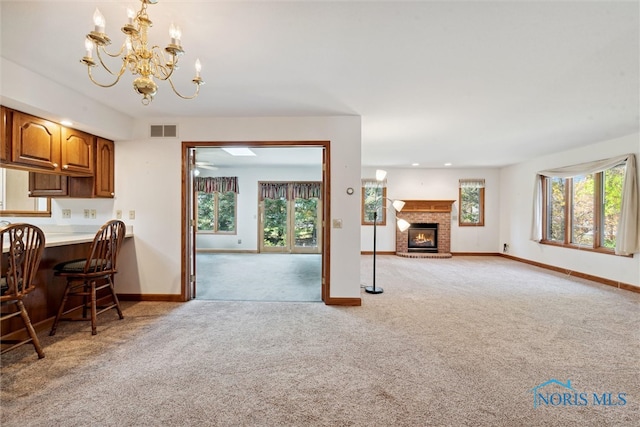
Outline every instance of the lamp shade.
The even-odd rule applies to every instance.
[[[410,223],[403,219],[398,219],[397,222],[398,229],[402,232],[406,231],[410,226]]]
[[[401,200],[394,200],[392,203],[393,208],[398,212],[400,212],[403,208],[405,204],[405,202]]]

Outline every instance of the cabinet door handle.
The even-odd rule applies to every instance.
[[[63,167],[63,169],[67,169],[70,167],[67,165],[63,165],[62,169]]]
[[[114,196],[115,195],[114,192],[111,192],[111,196]]]
[[[53,163],[53,167],[56,168],[58,167],[58,164],[57,163]]]

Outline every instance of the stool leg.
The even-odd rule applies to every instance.
[[[18,300],[16,303],[20,311],[22,319],[24,323],[33,345],[40,359],[45,357],[43,350],[38,339],[37,335],[31,322],[22,300]]]
[[[64,310],[68,297],[70,290],[70,283],[67,279],[67,282],[61,303],[56,316],[49,335],[51,336],[55,335],[58,324]]]

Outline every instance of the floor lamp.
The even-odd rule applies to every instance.
[[[377,238],[376,234],[378,213],[377,206],[374,212],[373,233],[373,273],[372,286],[365,287],[365,292],[372,294],[378,294],[383,293],[383,289],[379,287],[376,287],[376,248]],[[386,208],[385,203],[388,199],[396,212],[400,212],[404,206],[405,202],[401,200],[392,200],[382,196],[379,197],[383,208]],[[403,219],[397,219],[397,225],[401,232],[403,232],[409,228],[409,223]],[[376,179],[378,182],[382,182],[386,176],[386,171],[380,170],[376,170]]]

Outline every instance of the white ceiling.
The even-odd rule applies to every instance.
[[[105,90],[90,83],[80,59],[84,54],[84,35],[93,29],[92,16],[97,6],[106,18],[107,33],[118,47],[124,37],[119,28],[126,22],[126,6],[139,7],[137,0],[119,1],[1,1],[1,56],[133,117],[290,116],[358,115],[362,117],[362,161],[364,166],[405,167],[416,161],[423,167],[441,167],[448,161],[455,167],[492,167],[515,163],[533,157],[639,132],[639,3],[635,1],[440,1],[389,2],[235,1],[161,1],[147,8],[153,24],[150,42],[164,46],[168,41],[168,27],[172,21],[182,27],[184,54],[174,82],[181,92],[191,93],[194,59],[201,58],[205,83],[198,98],[189,102],[175,97],[166,83],[160,81],[158,94],[150,106],[143,106],[131,86],[132,78],[128,75],[116,86]]]

